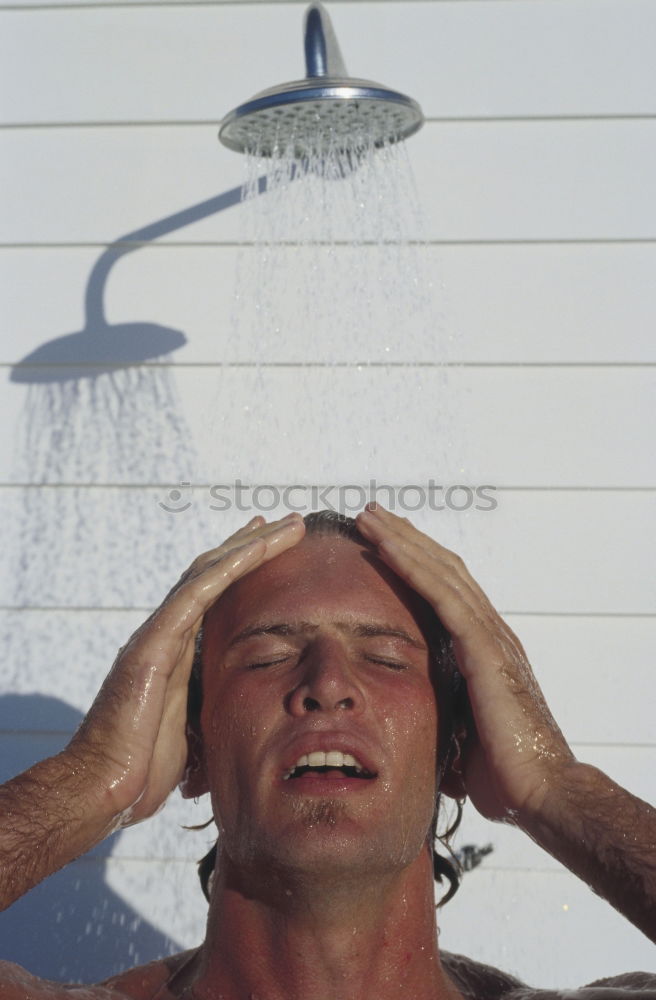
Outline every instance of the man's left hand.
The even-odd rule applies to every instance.
[[[521,823],[522,813],[540,811],[541,803],[564,771],[577,763],[547,705],[519,639],[505,623],[467,569],[461,558],[418,530],[410,522],[376,505],[369,505],[357,518],[357,525],[364,537],[376,546],[380,558],[429,603],[451,636],[458,667],[466,682],[472,718],[462,752],[462,773],[465,791],[479,811],[487,818]]]

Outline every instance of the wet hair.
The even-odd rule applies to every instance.
[[[451,899],[459,887],[461,871],[460,865],[450,849],[449,842],[460,823],[462,815],[462,802],[456,802],[456,816],[443,834],[438,834],[437,829],[442,802],[439,782],[451,763],[457,747],[455,740],[456,726],[462,721],[465,693],[464,682],[458,670],[450,637],[434,611],[424,599],[417,595],[420,621],[429,646],[432,674],[436,689],[439,720],[439,731],[437,792],[430,837],[434,877],[437,882],[448,881],[449,889],[440,901],[440,907]],[[372,546],[359,532],[355,519],[331,510],[321,510],[304,516],[306,534],[342,537],[367,547]],[[188,706],[188,726],[197,729],[202,702],[202,628],[198,633],[189,687]],[[204,896],[209,900],[209,883],[216,863],[217,843],[198,863],[198,872]],[[449,857],[439,854],[437,844],[448,852]]]

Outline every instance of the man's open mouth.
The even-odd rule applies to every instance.
[[[375,778],[376,774],[366,769],[357,758],[350,754],[335,750],[329,751],[314,751],[308,754],[301,755],[293,767],[283,775],[283,780],[292,780],[306,776],[328,776],[332,775],[360,779],[370,779]]]

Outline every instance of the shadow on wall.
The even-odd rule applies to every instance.
[[[99,257],[90,274],[85,294],[85,324],[83,330],[60,336],[41,345],[11,369],[10,381],[21,383],[61,382],[91,374],[96,376],[102,372],[143,363],[169,354],[186,343],[186,337],[181,331],[148,322],[111,324],[106,320],[105,291],[110,271],[118,259],[148,243],[238,204],[244,199],[243,186],[238,186],[118,238]],[[266,176],[257,181],[257,195],[267,190]]]
[[[108,886],[105,880],[106,861],[121,834],[115,834],[93,851],[36,887],[8,910],[0,914],[0,958],[16,962],[38,976],[66,982],[96,982],[136,965],[183,950],[178,944],[152,926]],[[5,781],[24,770],[45,755],[59,752],[82,720],[81,714],[63,701],[35,694],[31,695],[7,695],[0,697],[0,781]]]

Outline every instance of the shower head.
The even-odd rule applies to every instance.
[[[306,12],[304,31],[307,75],[305,79],[282,84],[261,92],[229,113],[221,123],[219,134],[220,141],[232,150],[266,156],[293,151],[294,155],[301,158],[333,151],[356,154],[370,146],[380,146],[407,138],[422,126],[424,118],[419,104],[407,96],[374,82],[348,77],[329,17],[321,3],[312,3]]]

